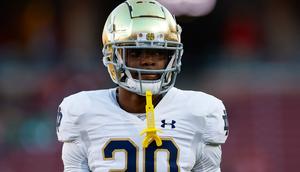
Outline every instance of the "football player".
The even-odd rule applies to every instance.
[[[192,172],[220,172],[221,152],[221,146],[226,140],[228,133],[228,126],[227,117],[223,103],[218,99],[202,92],[181,90],[174,87],[176,76],[180,71],[181,59],[183,52],[183,45],[180,38],[181,28],[167,9],[155,0],[128,0],[114,9],[109,16],[104,27],[102,39],[103,43],[103,63],[107,68],[113,82],[117,84],[117,88],[91,91],[83,91],[65,98],[59,106],[57,125],[57,132],[58,140],[63,142],[62,155],[65,172],[108,172],[112,171],[127,172]],[[145,135],[141,135],[142,130]]]

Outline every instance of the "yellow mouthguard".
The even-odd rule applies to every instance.
[[[145,105],[146,112],[147,128],[144,129],[140,134],[142,135],[146,133],[146,135],[143,141],[143,147],[146,148],[147,148],[152,141],[155,140],[157,146],[161,146],[162,144],[161,138],[157,135],[157,132],[161,132],[162,131],[156,128],[155,127],[154,109],[152,102],[152,92],[150,91],[146,91],[146,107]]]

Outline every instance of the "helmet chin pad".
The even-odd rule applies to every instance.
[[[144,96],[146,95],[146,91],[151,91],[153,95],[156,95],[161,93],[162,82],[159,78],[159,80],[139,80],[131,78],[127,78],[125,82],[127,86],[126,89],[139,95]]]

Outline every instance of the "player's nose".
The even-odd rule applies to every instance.
[[[152,53],[148,53],[144,52],[141,54],[141,58],[140,62],[142,66],[155,66],[155,58],[153,54]]]

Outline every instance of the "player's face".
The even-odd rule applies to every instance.
[[[126,53],[126,58],[127,66],[135,68],[147,69],[154,70],[165,69],[171,57],[171,52],[166,50],[148,49],[128,49]],[[155,80],[160,78],[162,74],[141,74],[142,80]],[[132,77],[136,79],[138,79],[138,74],[136,73],[132,73]]]

